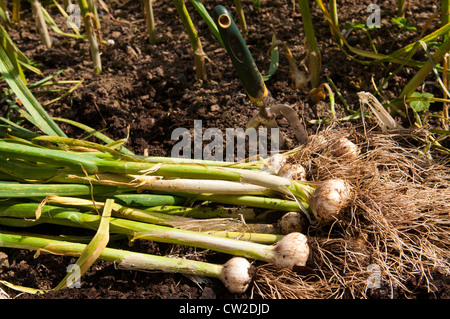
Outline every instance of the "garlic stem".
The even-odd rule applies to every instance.
[[[223,265],[209,263],[185,259],[138,253],[120,249],[116,249],[106,247],[100,254],[99,259],[115,263],[116,267],[122,269],[130,269],[142,271],[155,270],[171,273],[179,273],[211,277],[220,279],[231,293],[244,293],[247,289],[252,280],[253,274],[252,267],[249,261],[241,257],[234,257],[229,260]],[[2,232],[0,235],[0,247],[14,248],[36,250],[54,254],[62,255],[79,256],[85,249],[87,245],[78,243],[48,239],[35,236],[24,235],[7,232]]]

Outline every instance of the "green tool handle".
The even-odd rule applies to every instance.
[[[218,28],[226,50],[229,55],[247,94],[251,100],[257,102],[262,100],[267,96],[268,92],[263,79],[245,42],[229,11],[223,5],[219,5],[214,8],[213,14],[215,22]]]

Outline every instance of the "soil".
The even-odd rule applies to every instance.
[[[111,0],[107,2],[109,13],[99,8],[102,38],[114,43],[105,45],[102,51],[103,72],[99,75],[93,72],[87,41],[61,36],[52,31],[53,47],[49,49],[42,45],[36,32],[28,3],[23,3],[22,21],[10,30],[10,35],[21,50],[35,62],[47,77],[63,69],[57,80],[83,80],[82,84],[70,95],[48,107],[48,112],[53,116],[71,119],[93,127],[115,140],[129,138],[125,146],[140,155],[170,156],[172,148],[177,141],[171,135],[174,129],[182,127],[192,131],[195,120],[202,120],[203,128],[214,127],[223,131],[227,128],[244,128],[255,112],[255,107],[246,95],[226,53],[190,4],[186,3],[200,36],[207,58],[207,81],[196,80],[193,58],[189,40],[171,1],[155,0],[153,5],[158,43],[149,44],[141,4],[137,1]],[[248,293],[241,295],[230,294],[217,279],[209,279],[204,282],[178,274],[148,273],[116,269],[112,263],[97,261],[82,278],[81,288],[49,292],[43,295],[19,294],[11,289],[5,288],[12,298],[73,298],[88,299],[109,298],[132,299],[178,298],[189,299],[259,298]],[[267,53],[274,31],[277,38],[287,44],[298,61],[302,60],[306,53],[302,22],[298,7],[287,1],[263,1],[259,11],[252,1],[242,1],[248,25],[247,43],[262,73],[267,73],[270,61]],[[373,91],[372,78],[379,84],[397,65],[364,65],[353,61],[337,48],[332,39],[328,25],[315,2],[311,7],[315,29],[322,55],[322,83],[329,75],[352,110],[360,107],[357,91]],[[64,266],[75,262],[76,258],[41,254],[37,257],[27,250],[0,249],[8,256],[9,267],[0,267],[0,279],[24,286],[43,289],[55,287],[67,272]],[[330,117],[329,100],[313,104],[308,98],[309,88],[298,90],[291,88],[288,77],[289,66],[284,54],[280,52],[279,69],[266,84],[276,101],[293,106],[305,121]],[[371,35],[379,53],[385,53],[403,46],[418,38],[418,32],[401,32],[396,42],[392,44],[398,29],[390,26],[390,17],[395,17],[397,10],[395,1],[380,1],[382,28],[373,30]],[[227,258],[221,254],[184,247],[138,241],[130,248],[124,240],[112,244],[133,250],[165,255],[187,256],[212,262],[223,262]],[[372,1],[354,1],[338,1],[340,24],[363,21],[368,18],[367,7]],[[409,1],[405,17],[417,25],[420,32],[432,13],[439,9],[433,0]],[[387,99],[396,97],[415,70],[405,67],[383,88]],[[353,32],[348,39],[349,43],[359,48],[370,50],[370,43],[363,32]],[[69,137],[84,138],[87,134],[71,126],[60,124]],[[61,29],[69,32],[60,13],[54,8],[48,8]],[[61,93],[42,92],[35,95],[43,103],[61,95]],[[341,101],[336,96],[336,114],[339,119],[347,114]],[[223,1],[206,1],[205,6],[210,11]],[[286,120],[280,120],[279,124],[285,133],[291,134]],[[308,133],[313,134],[321,126],[307,124]],[[43,77],[27,73],[30,84]],[[435,18],[428,29],[435,30],[440,22]],[[439,95],[439,88],[430,86],[426,88]],[[443,107],[436,103],[432,106],[437,109]],[[6,112],[6,103],[2,102],[2,109]],[[235,12],[231,1],[229,11]]]

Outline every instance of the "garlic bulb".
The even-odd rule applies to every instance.
[[[279,170],[285,165],[287,160],[285,156],[283,154],[277,153],[270,157],[269,163],[269,167],[270,171],[274,174],[278,174]]]
[[[318,222],[322,224],[328,224],[334,221],[340,214],[343,208],[347,207],[350,203],[351,199],[351,189],[347,182],[341,179],[330,179],[321,184],[314,192],[311,197],[311,209]]]
[[[221,275],[221,280],[230,292],[240,294],[245,292],[249,286],[252,280],[253,275],[252,266],[248,260],[242,257],[233,257],[224,264]]]
[[[289,75],[290,84],[293,89],[301,89],[307,86],[308,82],[308,78],[304,72],[300,71],[296,65],[295,60],[289,60],[289,64],[290,68]]]
[[[308,139],[306,144],[310,150],[311,153],[320,153],[324,151],[328,146],[329,143],[327,138],[324,135],[320,134],[314,134],[316,135],[312,135],[308,136]]]
[[[286,164],[282,166],[277,175],[287,178],[295,180],[306,180],[306,171],[304,167],[300,164],[294,164],[286,163]]]
[[[295,232],[301,232],[302,230],[302,214],[298,212],[288,212],[281,217],[276,224],[278,229],[281,234],[287,234]]]
[[[358,156],[359,154],[359,150],[358,146],[345,137],[341,138],[339,138],[332,146],[331,150],[333,155],[337,157],[346,158],[354,158]]]
[[[307,242],[307,238],[304,234],[297,232],[292,233],[288,234],[278,241],[274,248],[275,255],[272,259],[272,261],[277,267],[282,268],[287,268],[292,269],[296,266],[305,266],[309,256],[309,246]]]

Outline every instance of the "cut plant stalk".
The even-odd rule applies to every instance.
[[[182,205],[188,199],[195,201],[206,201],[233,205],[237,205],[283,211],[300,211],[301,209],[296,201],[263,196],[241,195],[233,195],[201,194],[177,192],[173,192],[161,196],[156,194],[118,194],[118,192],[129,192],[136,189],[133,187],[124,187],[115,185],[107,186],[94,185],[92,192],[98,196],[113,196],[116,200],[121,201],[126,205],[138,205],[138,207],[164,205]],[[63,196],[85,196],[90,194],[91,190],[90,186],[85,184],[67,184],[68,180],[61,179],[62,184],[21,184],[17,183],[3,184],[4,187],[0,187],[0,197],[26,197],[28,193],[33,196],[44,196],[51,194]],[[9,180],[17,179],[22,180],[26,178],[33,180],[47,179],[57,173],[53,169],[47,174],[43,168],[38,169],[30,168],[22,171],[19,167],[8,165],[10,161],[3,161],[0,170],[4,168],[6,173],[12,174]],[[306,201],[302,201],[302,206],[307,210],[309,206]],[[35,175],[38,173],[43,175]]]
[[[298,0],[300,10],[307,43],[308,48],[309,70],[311,84],[312,88],[316,88],[320,84],[321,66],[321,56],[320,51],[318,47],[311,15],[310,11],[309,0]]]
[[[85,29],[89,43],[90,49],[90,55],[93,62],[94,72],[100,74],[102,71],[102,65],[101,61],[99,45],[95,30],[97,29],[93,22],[96,18],[95,13],[90,11],[90,7],[87,0],[78,0],[78,2],[85,27]],[[95,22],[98,23],[98,21]]]
[[[97,178],[101,178],[106,177],[106,179],[87,179],[93,182],[99,182],[106,185],[118,185],[126,187],[136,187],[138,191],[147,190],[171,192],[223,194],[228,195],[238,194],[245,195],[257,194],[264,195],[269,190],[275,191],[289,197],[294,197],[301,208],[305,210],[301,205],[301,202],[308,202],[309,195],[315,187],[299,181],[295,181],[282,177],[258,172],[243,170],[222,168],[218,167],[217,169],[227,170],[231,173],[239,173],[239,180],[231,181],[232,175],[228,177],[217,177],[218,180],[211,179],[205,180],[197,178],[191,179],[178,178],[174,179],[163,180],[148,176],[133,176],[127,177],[136,181],[135,183],[127,181],[123,182],[123,177],[109,174],[97,174]],[[117,182],[117,178],[122,181]]]
[[[174,244],[191,246],[204,249],[208,249],[228,254],[251,258],[272,263],[278,267],[291,269],[296,266],[304,266],[309,256],[309,248],[306,236],[300,233],[291,233],[285,236],[274,245],[266,245],[250,242],[241,241],[234,239],[214,236],[203,233],[150,224],[118,218],[110,217],[110,232],[130,236],[131,240],[142,239]],[[38,225],[42,223],[46,223],[97,230],[101,219],[97,214],[86,214],[71,210],[54,210],[44,213],[37,220],[35,211],[14,210],[10,208],[7,213],[3,212],[1,216],[15,216],[13,217],[0,217],[0,224],[8,226],[22,227]]]
[[[264,161],[240,162],[233,162],[221,161],[192,159],[186,158],[169,157],[149,156],[143,156],[135,155],[134,158],[144,162],[155,163],[166,163],[189,164],[198,164],[206,166],[221,166],[237,168],[250,169],[260,169],[264,167]]]
[[[12,13],[12,20],[16,23],[20,22],[21,15],[20,11],[21,7],[21,0],[13,0]]]
[[[33,13],[33,14],[35,18],[36,27],[40,36],[42,42],[47,48],[51,48],[52,44],[52,42],[50,38],[45,20],[42,10],[41,3],[37,0],[30,0]]]
[[[196,73],[197,79],[202,80],[206,80],[205,55],[203,50],[201,41],[196,30],[183,0],[173,0],[173,2],[181,19],[185,29],[189,37],[191,44],[193,52],[196,69]]]
[[[397,17],[404,17],[405,15],[405,11],[407,3],[407,0],[398,0],[397,3]]]
[[[216,209],[207,212],[210,216],[199,216],[201,219],[188,218],[175,215],[169,210],[189,211],[189,207],[155,207],[142,210],[124,207],[115,203],[112,206],[112,216],[147,223],[162,225],[211,234],[215,236],[231,238],[265,244],[273,244],[277,241],[282,238],[284,233],[277,234],[279,229],[276,225],[268,224],[243,224],[238,216],[232,216],[228,215],[218,216]],[[79,198],[54,196],[52,195],[44,198],[41,203],[14,199],[4,200],[0,202],[0,216],[32,216],[31,212],[35,212],[33,219],[38,219],[43,215],[51,216],[51,212],[72,211],[77,212],[81,212],[85,209],[100,209],[105,206],[105,203]],[[243,211],[244,220],[250,213],[250,217],[254,217],[256,213]],[[79,239],[73,240],[79,242]]]
[[[307,86],[308,81],[307,77],[304,72],[303,72],[298,69],[297,63],[292,53],[286,43],[281,41],[277,41],[273,43],[269,50],[270,53],[274,47],[278,46],[282,46],[285,52],[285,54],[289,64],[289,77],[292,88],[297,89],[301,89]]]
[[[247,34],[247,25],[244,12],[242,8],[242,5],[241,0],[234,0],[234,3],[236,8],[236,12],[237,12],[242,34],[245,35]]]
[[[151,44],[156,44],[156,39],[155,22],[153,12],[152,0],[144,0],[143,3],[144,3],[144,7],[145,19],[147,27],[149,38],[150,45]]]
[[[88,5],[89,12],[93,15],[97,31],[98,30],[100,30],[101,26],[97,10],[94,0],[86,0]]]
[[[99,259],[104,261],[113,262],[117,268],[142,271],[157,270],[169,273],[177,273],[204,276],[220,279],[231,293],[244,293],[247,289],[252,280],[252,266],[247,260],[241,257],[233,257],[229,261],[222,265],[190,260],[132,252],[126,250],[114,249],[106,247],[100,252]],[[36,236],[30,236],[1,231],[0,236],[0,247],[36,250],[43,252],[60,255],[73,256],[79,256],[88,247],[85,244],[54,240],[43,238]]]

